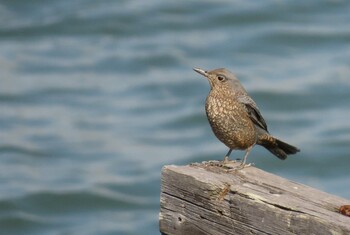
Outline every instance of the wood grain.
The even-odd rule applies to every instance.
[[[162,172],[161,199],[159,220],[161,233],[169,235],[186,234],[192,235],[203,234],[241,234],[306,234],[310,235],[331,234],[350,234],[350,218],[340,214],[338,209],[341,205],[350,204],[350,201],[280,177],[266,172],[254,167],[249,167],[242,170],[229,172],[224,168],[212,163],[202,163],[185,166],[164,166]]]

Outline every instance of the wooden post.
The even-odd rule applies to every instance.
[[[350,218],[339,213],[338,209],[341,205],[350,204],[350,201],[280,177],[263,171],[254,167],[249,167],[242,170],[229,172],[216,164],[208,163],[194,164],[187,166],[165,166],[162,171],[161,199],[161,205],[159,218],[160,222],[160,233],[168,235],[194,235],[205,234],[220,235],[237,234],[241,235],[248,234],[279,234],[283,235],[294,234],[302,235],[343,234],[350,234]],[[238,163],[232,163],[234,167]]]

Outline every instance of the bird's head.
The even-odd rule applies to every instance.
[[[210,71],[206,71],[202,69],[198,68],[193,68],[193,70],[207,78],[210,84],[212,90],[217,90],[228,91],[236,93],[236,91],[239,92],[246,92],[235,75],[228,70],[224,68],[215,69]]]

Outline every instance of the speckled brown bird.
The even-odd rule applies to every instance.
[[[206,101],[205,107],[208,120],[216,137],[230,149],[224,159],[224,163],[228,162],[232,150],[247,150],[241,163],[241,168],[245,166],[247,157],[255,144],[263,146],[278,158],[283,160],[287,158],[287,155],[298,153],[299,149],[280,140],[270,135],[265,121],[256,104],[246,91],[234,74],[223,68],[207,71],[194,67],[194,71],[206,77],[210,84],[211,89]]]

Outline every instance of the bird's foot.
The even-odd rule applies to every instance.
[[[221,166],[226,169],[231,169],[235,167],[231,166],[238,161],[234,160],[230,160],[228,156],[225,156],[224,160],[222,162]]]
[[[254,165],[254,163],[250,163],[248,164],[240,164],[240,165],[235,167],[231,167],[231,168],[226,171],[229,172],[241,170],[243,169]]]
[[[227,162],[214,160],[213,161],[209,161],[205,163],[209,165],[211,166],[224,167],[231,161],[229,161]]]
[[[229,157],[227,156],[225,156],[223,162],[223,164],[226,164],[230,162]]]
[[[228,156],[227,158],[226,156],[223,161],[214,160],[202,162],[204,164],[212,166],[221,167],[226,168],[224,169],[229,169],[233,168],[233,164],[237,162],[234,160],[229,160]]]

